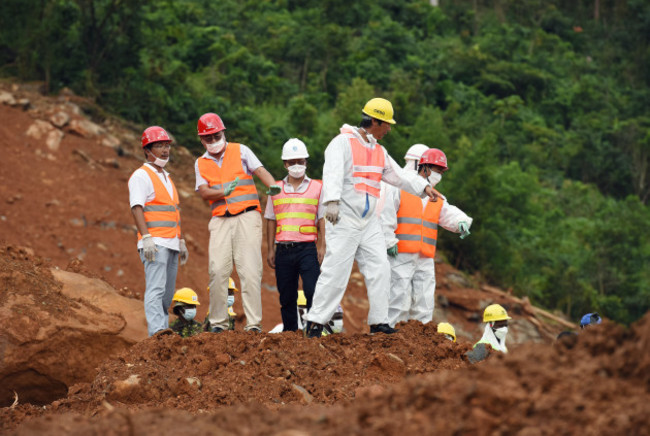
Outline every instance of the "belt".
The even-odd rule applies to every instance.
[[[301,246],[305,246],[307,244],[315,244],[315,242],[311,241],[300,242],[296,241],[297,242],[277,242],[276,244],[276,248],[279,249],[286,249],[293,248]]]
[[[250,211],[257,209],[257,206],[249,206],[249,207],[239,212],[234,214],[230,213],[230,211],[226,210],[225,214],[222,216],[227,217],[233,217],[244,213]]]

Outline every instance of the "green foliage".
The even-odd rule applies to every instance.
[[[462,241],[442,231],[440,246],[451,261],[550,308],[562,310],[576,319],[583,313],[594,309],[625,323],[638,318],[650,308],[650,217],[647,205],[650,195],[650,68],[650,3],[643,0],[611,2],[517,0],[441,2],[442,7],[431,7],[427,0],[296,1],[292,0],[172,0],[5,0],[0,3],[0,75],[43,81],[49,93],[68,86],[121,116],[143,125],[161,124],[198,155],[202,149],[196,138],[196,121],[203,112],[218,112],[226,123],[228,139],[249,145],[276,178],[286,174],[279,156],[284,141],[297,136],[309,146],[309,175],[321,177],[324,149],[343,123],[358,124],[361,106],[377,95],[393,101],[397,124],[383,142],[398,162],[412,143],[424,143],[446,151],[450,168],[439,187],[451,201],[475,218],[471,237]]]

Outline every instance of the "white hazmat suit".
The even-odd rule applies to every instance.
[[[325,324],[331,319],[344,295],[355,258],[365,281],[369,302],[368,325],[388,324],[388,301],[390,281],[390,269],[380,222],[375,210],[378,199],[355,189],[352,176],[353,172],[353,164],[352,153],[349,139],[343,133],[336,136],[325,149],[325,162],[323,170],[323,186],[321,201],[325,204],[334,201],[340,201],[339,220],[336,225],[326,221],[326,252],[313,298],[312,307],[303,319],[319,324]],[[340,130],[352,130],[353,134],[363,146],[371,149],[377,146],[382,147],[384,155],[384,165],[382,180],[421,197],[428,184],[424,179],[412,173],[405,172],[388,154],[384,148],[376,142],[372,135],[368,135],[369,142],[365,141],[357,128],[346,124]]]
[[[388,257],[391,269],[391,282],[389,298],[389,326],[394,327],[398,322],[412,320],[429,323],[432,319],[435,303],[435,289],[436,285],[434,259],[429,257],[425,257],[418,253],[399,253],[394,257]],[[401,190],[392,186],[386,186],[382,193],[386,197],[383,203],[383,208],[380,214],[386,249],[393,247],[399,242],[395,233],[397,227],[397,212],[400,206]],[[437,201],[444,201],[440,214],[438,225],[452,232],[460,233],[459,223],[464,221],[471,227],[473,219],[466,215],[463,211],[447,202],[445,198],[441,198]],[[425,208],[429,199],[422,199],[422,207]],[[407,169],[413,174],[418,174],[415,170]]]
[[[494,332],[490,323],[486,323],[484,330],[484,333],[480,340],[475,344],[475,346],[482,343],[490,345],[493,349],[504,353],[508,352],[506,345],[506,338],[505,336],[500,340],[496,337]]]

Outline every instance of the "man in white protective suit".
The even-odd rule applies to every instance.
[[[367,102],[362,111],[362,120],[358,128],[345,124],[341,127],[340,132],[329,144],[325,152],[325,162],[323,170],[323,188],[321,200],[326,205],[326,252],[315,291],[311,308],[304,318],[307,322],[305,333],[306,337],[320,337],[325,323],[329,321],[341,302],[348,283],[354,260],[358,263],[359,268],[365,279],[369,303],[368,322],[371,334],[397,332],[388,325],[388,303],[390,279],[390,269],[380,222],[375,210],[382,180],[418,196],[427,196],[436,201],[439,194],[422,178],[401,168],[378,142],[391,130],[391,125],[395,123],[392,104],[386,99],[374,98]]]
[[[389,261],[391,266],[391,281],[389,303],[389,324],[392,328],[400,321],[416,320],[426,324],[432,320],[435,301],[435,289],[436,285],[434,260],[437,243],[439,226],[451,232],[461,233],[461,239],[467,236],[473,220],[457,207],[449,204],[444,196],[434,203],[427,201],[391,186],[386,186],[385,199],[381,213],[381,219]],[[415,172],[433,187],[440,181],[444,172],[448,170],[446,155],[441,150],[433,148],[422,152],[417,165]],[[414,167],[407,152],[405,169]]]

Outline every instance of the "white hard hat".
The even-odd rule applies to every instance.
[[[291,138],[284,144],[282,152],[282,160],[289,160],[294,159],[309,158],[305,143],[299,139],[295,138]]]
[[[405,160],[417,160],[419,161],[423,153],[429,149],[429,147],[423,144],[414,144],[409,148],[404,157]]]

